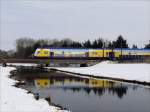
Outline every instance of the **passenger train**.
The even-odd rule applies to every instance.
[[[120,49],[121,48],[111,49],[84,49],[68,48],[37,48],[34,54],[34,58],[39,58],[39,59],[43,58],[48,59],[121,59],[119,58],[124,59],[137,59],[143,57],[150,57],[150,49],[132,49],[126,48],[128,49],[124,48]]]

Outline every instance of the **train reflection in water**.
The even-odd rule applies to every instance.
[[[92,91],[96,94],[100,96],[101,96],[107,89],[110,94],[114,93],[112,94],[116,93],[116,95],[120,98],[122,98],[125,93],[126,95],[127,89],[127,87],[126,86],[121,84],[122,83],[107,80],[103,80],[91,78],[88,79],[84,78],[80,78],[73,77],[71,78],[66,78],[58,79],[60,78],[44,79],[35,79],[34,82],[36,88],[40,88],[40,89],[44,88],[48,88],[47,89],[51,87],[52,88],[59,88],[65,90],[72,90],[74,92],[78,92],[83,91],[88,94]]]
[[[61,77],[57,76],[59,77],[52,77],[49,79],[43,78],[39,78],[31,80],[27,80],[26,83],[26,85],[22,86],[23,88],[28,90],[29,91],[30,91],[36,95],[36,93],[39,93],[39,96],[43,98],[45,97],[49,97],[48,94],[47,93],[49,93],[50,89],[61,89],[65,91],[68,90],[72,91],[73,93],[76,92],[80,92],[80,91],[84,92],[88,94],[90,94],[90,92],[94,92],[93,93],[100,96],[106,92],[106,91],[110,93],[111,94],[117,95],[120,98],[122,98],[125,93],[126,95],[128,89],[126,85],[121,83],[112,81],[99,79],[89,78],[72,77]],[[44,93],[44,97],[43,95],[43,92]],[[45,96],[46,94],[48,95],[46,96]],[[41,92],[42,94],[40,94]]]

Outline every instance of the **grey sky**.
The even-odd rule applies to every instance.
[[[66,38],[71,38],[72,40],[83,41],[89,39],[94,40],[100,36],[105,39],[112,40],[116,39],[119,34],[123,35],[123,37],[127,39],[130,45],[136,44],[142,48],[150,39],[150,1],[139,1],[135,0],[131,1],[118,1],[120,0],[113,1],[109,0],[105,1],[96,1],[92,2],[86,1],[70,1],[72,2],[66,1],[46,1],[24,0],[20,1],[16,0],[12,1],[10,0],[6,1],[2,0],[0,10],[0,28],[1,26],[0,33],[0,48],[5,50],[14,49],[15,39],[22,37],[31,37],[35,39],[44,38],[51,38],[49,39],[55,38],[59,39]]]

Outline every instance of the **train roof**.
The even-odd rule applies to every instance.
[[[88,50],[90,48],[67,48],[63,47],[65,48],[61,47],[56,48],[58,47],[40,47],[36,49],[77,49],[81,50],[79,49],[84,49]]]
[[[102,50],[104,48],[64,48],[58,47],[60,48],[50,47],[40,47],[36,49],[53,49],[66,50],[94,50],[94,49],[98,50]],[[146,48],[148,49],[140,48],[122,48],[122,50],[143,50],[148,51],[146,50],[150,51],[150,49]],[[121,48],[114,48],[114,50],[121,50]],[[105,48],[106,50],[111,48]]]

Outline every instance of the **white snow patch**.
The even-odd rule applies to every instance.
[[[150,82],[150,64],[146,64],[142,63],[142,64],[137,63],[133,64],[127,64],[115,63],[108,61],[104,62],[102,62],[93,66],[89,67],[72,68],[56,67],[55,69],[71,72],[76,73],[91,75],[96,76],[108,77],[112,78],[116,78],[128,80],[134,80],[142,82]]]
[[[36,101],[33,96],[32,94],[27,94],[25,90],[12,86],[15,82],[15,81],[7,77],[11,74],[9,72],[15,68],[11,67],[0,67],[0,91],[0,112],[62,112],[64,110],[59,110],[58,108],[53,106],[49,106],[49,104],[44,100],[40,100]]]
[[[11,65],[20,66],[37,66],[37,64],[33,63],[7,63],[7,65]]]

